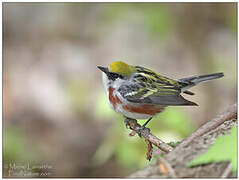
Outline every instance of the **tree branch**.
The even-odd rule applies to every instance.
[[[236,174],[233,174],[231,165],[227,162],[224,161],[215,163],[210,163],[193,167],[188,167],[187,164],[196,157],[206,152],[208,149],[215,141],[218,136],[230,133],[231,128],[237,125],[237,104],[231,106],[225,111],[204,125],[191,135],[187,138],[180,144],[173,149],[173,151],[163,156],[163,162],[161,156],[158,163],[149,165],[149,166],[130,175],[130,178],[163,178],[172,177],[183,178],[187,177],[196,178],[205,178],[232,177],[236,177]]]
[[[226,121],[237,117],[237,105],[235,104],[233,105],[231,105],[227,110],[220,114],[215,118],[208,122],[202,126],[197,130],[181,142],[177,147],[178,148],[182,148],[180,147],[186,146],[196,138],[214,129]]]
[[[221,176],[221,178],[227,178],[231,172],[232,170],[232,165],[230,162],[224,171]]]

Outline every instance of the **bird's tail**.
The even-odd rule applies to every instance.
[[[186,82],[194,83],[196,84],[201,82],[210,80],[220,78],[224,76],[224,74],[222,73],[216,73],[212,74],[198,76],[194,76],[186,78],[179,79],[179,81]]]
[[[178,80],[182,85],[183,86],[182,91],[184,91],[191,87],[196,85],[197,84],[201,82],[215,79],[223,77],[225,75],[222,73],[215,73],[213,74],[204,75],[198,76],[194,76],[186,78],[183,78]]]

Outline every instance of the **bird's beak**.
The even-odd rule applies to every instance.
[[[100,66],[97,66],[101,71],[107,74],[108,72],[109,74],[109,72],[108,68]]]

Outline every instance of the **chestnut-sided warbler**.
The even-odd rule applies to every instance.
[[[120,61],[111,63],[109,67],[105,67],[97,66],[103,73],[103,81],[105,90],[107,97],[108,102],[111,108],[113,108],[116,112],[121,113],[126,117],[134,119],[149,119],[143,126],[145,126],[152,118],[154,116],[163,111],[166,106],[194,106],[198,104],[187,100],[179,93],[186,93],[184,94],[195,95],[190,91],[187,90],[201,82],[205,81],[219,78],[224,76],[223,73],[217,73],[205,75],[188,77],[189,78],[183,78],[178,80],[174,80],[164,76],[158,74],[149,69],[139,66],[132,66]]]

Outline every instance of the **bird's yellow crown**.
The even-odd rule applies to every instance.
[[[117,62],[112,62],[109,67],[110,72],[112,72],[126,76],[130,76],[132,73],[136,71],[136,70],[134,66],[131,66],[121,61],[115,61]]]

